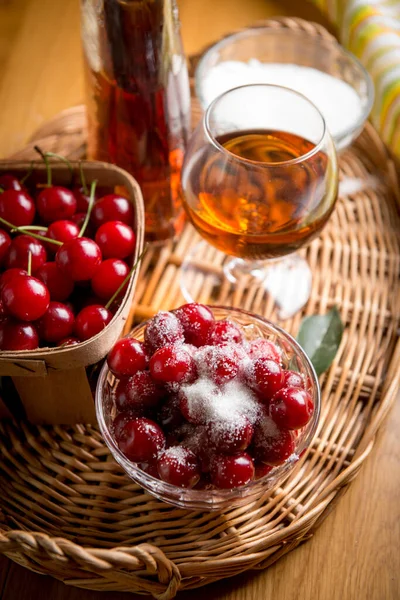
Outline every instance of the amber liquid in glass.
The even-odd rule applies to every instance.
[[[170,47],[163,42],[164,24],[163,0],[104,0],[102,19],[103,24],[97,50],[99,54],[90,60],[87,51],[85,60],[88,103],[88,157],[113,163],[130,172],[141,186],[145,207],[146,240],[151,241],[160,241],[176,235],[182,228],[184,217],[180,194],[180,174],[189,126],[190,103],[182,104],[182,98],[190,99],[186,66],[183,56],[169,55],[167,51]],[[92,46],[88,42],[85,46],[91,50]]]
[[[242,258],[263,259],[282,256],[295,251],[313,238],[321,230],[332,212],[337,192],[334,174],[325,153],[317,150],[303,161],[302,157],[316,148],[314,144],[295,134],[272,130],[252,130],[231,133],[218,137],[216,142],[228,152],[217,151],[212,145],[194,155],[185,167],[185,207],[194,226],[207,241],[225,253]]]

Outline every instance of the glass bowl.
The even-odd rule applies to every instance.
[[[182,508],[201,511],[224,510],[254,501],[288,476],[303,452],[310,444],[317,426],[320,412],[320,390],[317,377],[310,360],[296,341],[282,329],[263,318],[242,310],[225,307],[209,306],[216,319],[230,318],[241,325],[247,339],[264,338],[271,340],[281,349],[284,365],[301,373],[307,383],[307,388],[313,399],[314,411],[311,419],[304,428],[298,431],[295,452],[282,464],[274,468],[266,475],[243,486],[229,490],[223,489],[201,490],[181,488],[162,481],[145,472],[135,463],[127,459],[116,444],[112,431],[112,422],[116,414],[113,396],[113,391],[116,386],[116,380],[105,362],[99,377],[96,390],[96,413],[101,433],[114,458],[120,465],[128,476],[148,492],[163,501]],[[133,329],[127,337],[133,337],[142,341],[147,321]]]
[[[196,68],[195,79],[196,93],[203,108],[206,109],[212,99],[231,88],[252,83],[274,83],[295,89],[311,99],[321,111],[330,129],[330,116],[319,104],[318,100],[322,94],[326,97],[325,90],[319,90],[317,97],[315,90],[305,87],[302,81],[300,90],[289,76],[287,82],[282,74],[274,81],[259,74],[253,76],[247,72],[235,73],[234,84],[219,77],[216,90],[207,91],[206,76],[211,68],[226,61],[239,61],[245,63],[253,59],[263,63],[291,64],[314,68],[345,82],[353,88],[359,97],[360,107],[359,116],[337,131],[331,131],[337,150],[341,151],[350,145],[360,132],[372,108],[374,97],[374,87],[371,78],[357,58],[333,40],[327,40],[310,33],[284,28],[261,27],[247,29],[229,36],[212,46],[203,54]]]

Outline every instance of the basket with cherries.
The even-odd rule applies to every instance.
[[[96,198],[96,182],[92,183],[89,191],[81,168],[81,185],[64,187],[52,183],[51,165],[48,160],[49,154],[44,156],[47,168],[47,183],[27,189],[25,182],[10,173],[0,175],[0,351],[32,350],[41,347],[72,345],[87,340],[102,331],[112,319],[114,309],[119,305],[133,269],[131,264],[136,242],[133,226],[134,216],[133,206],[124,196],[113,193]]]
[[[204,305],[191,303],[170,312],[160,312],[146,324],[143,341],[129,337],[119,340],[108,354],[108,366],[114,377],[111,434],[123,455],[149,474],[167,483],[184,488],[207,489],[233,489],[264,476],[275,467],[295,456],[296,436],[309,422],[314,412],[313,398],[307,380],[298,372],[290,370],[281,348],[270,339],[248,335],[243,326],[230,317],[216,320],[212,311]]]

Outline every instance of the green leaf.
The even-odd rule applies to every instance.
[[[310,359],[318,376],[328,369],[337,353],[342,337],[344,327],[338,311],[335,306],[330,312],[324,315],[315,315],[304,318],[300,326],[297,340]]]

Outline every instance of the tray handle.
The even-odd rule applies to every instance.
[[[144,593],[150,593],[158,600],[170,600],[175,597],[181,583],[181,575],[177,566],[157,547],[146,543],[128,547],[118,547],[110,549],[90,548],[83,547],[63,538],[53,538],[43,533],[4,529],[0,529],[0,553],[7,555],[22,552],[29,563],[31,557],[38,553],[46,555],[53,561],[62,563],[68,572],[75,571],[77,579],[85,573],[91,572],[106,579],[123,580],[127,583],[135,571],[145,571],[149,576],[156,575],[158,579],[158,585],[149,580],[148,584],[141,578],[140,583]],[[35,570],[40,572],[40,568],[35,561]],[[67,576],[63,582],[69,583]],[[139,578],[135,578],[135,583],[138,584]],[[24,564],[29,568],[29,564]]]

